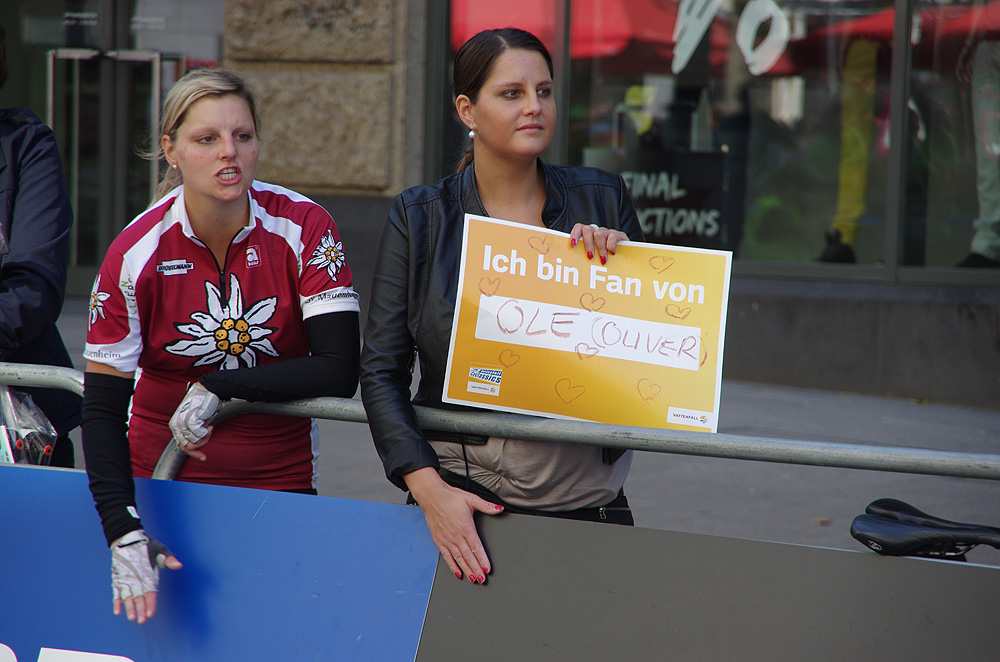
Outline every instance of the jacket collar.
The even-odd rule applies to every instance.
[[[467,213],[483,216],[488,216],[480,197],[477,186],[474,171],[474,163],[470,163],[465,170],[460,173],[461,183],[462,206],[463,210]]]
[[[564,209],[564,197],[562,188],[559,184],[559,174],[556,168],[545,163],[539,157],[537,166],[542,170],[545,183],[546,197],[542,212],[542,220],[546,227],[552,227]],[[482,216],[490,216],[486,211],[479,195],[474,173],[474,163],[470,163],[468,167],[460,173],[461,183],[462,206],[465,212]]]

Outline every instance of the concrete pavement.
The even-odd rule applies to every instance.
[[[990,481],[637,452],[626,488],[638,526],[710,535],[857,550],[863,549],[848,533],[852,519],[877,497],[894,497],[942,518],[1000,526],[1000,482]],[[750,436],[911,447],[981,453],[1000,453],[1000,410],[986,410],[825,391],[772,386],[723,380],[719,432]],[[326,496],[401,504],[405,495],[386,481],[366,425],[321,420],[322,445],[319,491]],[[58,324],[78,368],[83,369],[82,353],[87,325],[87,302],[81,298],[68,300]],[[1000,566],[1000,550],[980,547],[969,554],[970,562]],[[77,448],[77,464],[82,467],[82,452]],[[79,446],[79,429],[71,435]]]

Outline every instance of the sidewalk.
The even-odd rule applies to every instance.
[[[639,527],[864,551],[849,533],[851,521],[875,498],[894,497],[942,518],[1000,526],[1000,482],[990,481],[637,452],[625,487]],[[723,381],[719,432],[749,436],[912,447],[979,453],[1000,453],[1000,412],[835,392]],[[386,481],[366,425],[321,420],[320,493],[327,496],[402,504],[404,494]],[[83,369],[82,355],[87,323],[87,302],[82,299],[67,300],[58,325],[78,369]],[[1000,550],[979,547],[969,554],[969,561],[1000,566]],[[82,453],[78,450],[78,466],[82,466]],[[72,437],[79,443],[79,430]]]

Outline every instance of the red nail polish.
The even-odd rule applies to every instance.
[[[470,582],[475,583],[476,581],[476,580],[475,576],[471,575],[469,575],[469,578]]]
[[[614,250],[610,250],[609,253],[611,255],[616,255],[616,252]]]
[[[484,584],[485,580],[485,577],[481,575],[478,577],[478,581],[480,584]]]
[[[455,574],[456,578],[461,579],[462,579],[462,573],[460,572],[455,572]]]
[[[571,248],[575,247],[577,243],[577,241],[575,238],[571,238],[570,243]]]
[[[600,259],[602,265],[606,264],[607,260],[608,259],[604,256],[601,256]]]
[[[593,253],[592,251],[588,251],[587,254],[588,260],[593,259]]]

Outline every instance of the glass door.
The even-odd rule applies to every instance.
[[[48,51],[46,121],[55,131],[63,155],[68,187],[76,218],[70,255],[70,271],[95,272],[109,243],[120,228],[150,203],[159,175],[160,161],[146,159],[141,155],[148,150],[151,129],[159,123],[160,98],[164,78],[172,82],[184,66],[184,58],[151,51],[124,49],[106,51],[81,48],[59,48]],[[87,284],[91,278],[70,278],[70,286]]]
[[[150,204],[162,165],[141,156],[148,150],[151,131],[158,123],[162,95],[193,63],[212,64],[220,59],[223,18],[223,0],[34,0],[0,3],[0,21],[6,27],[8,58],[13,72],[0,97],[0,106],[28,107],[54,129],[62,157],[75,218],[70,254],[68,295],[86,296],[111,240],[133,218]]]

